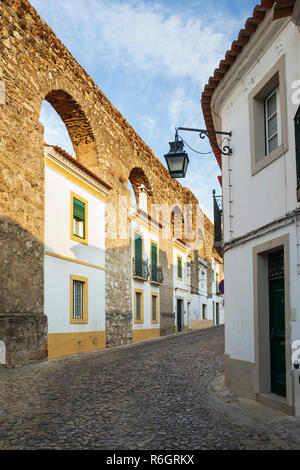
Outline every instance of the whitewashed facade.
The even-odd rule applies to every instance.
[[[139,208],[135,207],[131,207],[131,219],[130,230],[132,261],[132,303],[133,307],[132,328],[133,341],[139,341],[154,338],[160,336],[160,287],[163,281],[162,273],[159,263],[159,237],[161,230],[161,225],[150,217],[147,212],[147,195],[146,191],[141,190],[139,197]]]
[[[244,396],[260,400],[280,408],[285,412],[299,414],[298,399],[300,389],[297,356],[295,346],[300,339],[300,228],[299,157],[300,133],[295,132],[295,115],[299,112],[300,46],[299,22],[296,15],[273,21],[274,10],[270,9],[213,93],[211,104],[216,129],[232,132],[233,156],[222,156],[225,294],[225,327],[226,383],[235,391]],[[300,9],[298,0],[294,12]]]
[[[108,189],[80,168],[73,162],[57,151],[53,147],[45,146],[45,222],[44,297],[45,313],[48,318],[48,357],[52,358],[92,350],[100,349],[105,347],[105,199]],[[82,212],[82,222],[73,214],[77,203]],[[75,228],[75,219],[80,226]]]
[[[183,243],[177,240],[173,245],[173,294],[174,316],[174,323],[175,331],[179,333],[191,329],[191,307],[192,299],[190,285],[190,278],[187,266],[188,247]]]

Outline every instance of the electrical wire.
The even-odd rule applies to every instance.
[[[184,141],[182,137],[178,135],[178,136],[187,147],[194,152],[201,155],[209,155],[213,153],[213,151],[207,152],[201,152],[197,151],[190,146],[187,142]]]
[[[179,134],[178,136],[187,147],[194,152],[201,155],[209,155],[213,153],[213,151],[207,152],[201,152],[197,151],[194,149],[188,144],[184,140]],[[222,145],[225,140],[229,138],[226,137],[222,139],[221,144]],[[215,145],[217,146],[217,143],[211,139],[214,144]],[[211,140],[210,139],[208,136],[209,140]]]

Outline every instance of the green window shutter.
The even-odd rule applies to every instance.
[[[142,276],[142,237],[138,234],[136,232],[135,237],[135,274],[138,276]]]
[[[73,198],[73,217],[77,218],[84,221],[85,219],[85,204],[77,199],[75,198]]]
[[[157,321],[157,297],[153,295],[152,296],[152,321]]]
[[[151,263],[152,275],[152,279],[153,281],[157,281],[157,246],[155,243],[151,242]]]
[[[177,260],[178,277],[178,278],[182,278],[182,259],[178,257]]]

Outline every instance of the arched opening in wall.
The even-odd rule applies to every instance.
[[[44,128],[44,141],[47,145],[59,147],[65,151],[74,158],[76,158],[75,151],[67,130],[65,125],[59,116],[54,109],[48,102],[44,100],[42,104],[40,116],[40,121]]]
[[[128,181],[127,188],[130,193],[130,202],[131,206],[137,208],[137,201],[135,192],[133,187],[129,179]]]
[[[151,186],[149,181],[143,170],[140,168],[135,167],[131,171],[128,178],[128,187],[131,196],[131,200],[136,207],[141,210],[151,215],[151,206],[153,199],[153,195]]]
[[[171,214],[171,233],[174,239],[178,240],[185,241],[184,232],[184,217],[182,212],[179,206],[174,206],[172,211]]]
[[[97,152],[95,138],[86,115],[79,104],[67,93],[62,90],[52,90],[45,98],[42,104],[40,116],[40,121],[44,127],[44,139],[46,144],[59,147],[78,160],[78,161],[91,170],[98,166]]]

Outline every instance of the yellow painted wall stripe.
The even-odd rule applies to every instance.
[[[175,244],[173,244],[173,247],[183,252],[184,253],[186,253],[188,251]]]
[[[96,269],[104,271],[106,270],[105,267],[103,267],[78,260],[66,257],[52,252],[45,251],[45,255],[68,261],[71,262],[79,264]]]
[[[184,293],[190,293],[190,291],[188,290],[177,288],[175,288],[175,292],[176,291]]]
[[[133,329],[132,333],[133,335],[133,342],[141,341],[150,339],[158,337],[160,337],[160,329],[158,328],[152,329]]]
[[[96,331],[94,332],[63,333],[48,333],[48,358],[50,359],[76,354],[83,352],[93,351],[106,348],[106,331]]]
[[[95,195],[99,198],[103,200],[105,200],[105,196],[104,196],[99,192],[92,188],[87,184],[83,182],[78,178],[73,175],[69,172],[60,166],[58,165],[48,158],[46,158],[46,163],[61,173],[65,176],[91,193]]]

